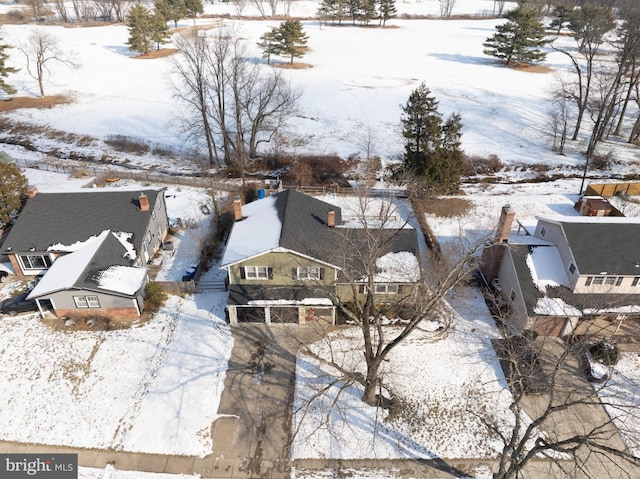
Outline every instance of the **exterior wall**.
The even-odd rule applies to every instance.
[[[531,329],[540,335],[543,336],[562,337],[565,333],[567,322],[570,320],[566,317],[549,316],[545,317],[537,317]]]
[[[542,220],[540,220],[536,227],[535,236],[555,244],[557,248],[562,261],[565,272],[570,283],[570,287],[573,291],[578,281],[579,275],[580,274],[574,259],[569,245],[562,229],[560,225]],[[573,275],[569,270],[571,264],[573,264],[577,267]],[[545,233],[543,237],[542,230],[544,227]]]
[[[48,256],[53,263],[58,255],[48,252],[28,251],[26,252],[14,252],[10,254],[7,254],[7,256],[12,265],[17,276],[21,277],[24,276],[36,276],[44,274],[49,268],[37,269],[32,269],[24,270],[18,258],[19,255],[37,255]]]
[[[502,288],[502,299],[510,303],[511,313],[508,319],[509,325],[516,330],[521,332],[529,328],[530,324],[524,298],[517,275],[511,251],[506,247],[498,274]],[[512,294],[516,296],[511,300]]]
[[[392,294],[377,293],[374,295],[375,299],[378,303],[392,303],[404,298],[411,290],[414,286],[413,284],[401,283],[380,283],[383,284],[398,284],[398,293],[390,293]],[[348,302],[355,301],[364,302],[366,299],[366,294],[358,291],[355,296],[355,299],[351,284],[345,283],[336,284],[336,293],[340,299],[341,302]]]
[[[592,284],[588,286],[586,284],[589,277],[594,278],[598,275],[580,275],[574,288],[574,293],[605,294],[640,294],[640,269],[637,276],[607,275],[599,275],[606,278],[609,277],[622,278],[620,285],[596,285]],[[635,287],[633,284],[634,280],[636,283]]]
[[[246,284],[266,286],[287,285],[330,285],[334,283],[336,276],[336,269],[319,262],[291,253],[286,252],[282,253],[276,252],[270,252],[233,265],[229,267],[229,280],[230,284]],[[324,279],[320,280],[294,280],[292,274],[292,270],[298,267],[319,267],[324,269]],[[268,267],[272,269],[272,277],[269,279],[243,279],[242,270],[246,266]]]
[[[140,318],[136,308],[121,308],[119,309],[67,309],[56,309],[56,315],[60,318],[65,317],[82,318],[86,318],[88,319],[98,317],[106,318],[119,321],[130,321],[132,322]]]
[[[138,253],[141,258],[143,262],[147,262],[151,260],[160,247],[167,235],[169,227],[166,206],[166,202],[163,189],[163,191],[158,192],[147,230],[146,228],[142,249],[144,250]]]
[[[37,298],[40,300],[51,300],[57,316],[80,316],[84,317],[91,316],[106,316],[132,314],[138,317],[139,315],[135,305],[138,298],[124,297],[117,296],[85,290],[70,290],[66,291],[61,291]],[[73,298],[75,296],[97,296],[100,306],[99,308],[77,308]]]

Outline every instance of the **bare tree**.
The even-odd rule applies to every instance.
[[[568,135],[570,116],[570,110],[569,105],[570,97],[566,93],[566,86],[565,79],[557,77],[557,82],[558,86],[552,93],[552,103],[549,112],[549,118],[551,122],[553,141],[552,150],[560,154],[564,154],[564,148]]]
[[[404,285],[391,291],[379,285],[382,265],[378,260],[394,249],[393,244],[398,241],[405,241],[407,232],[402,222],[398,223],[398,213],[391,201],[375,203],[364,194],[359,200],[358,210],[355,215],[361,227],[337,232],[338,238],[334,247],[334,264],[338,265],[345,277],[342,285],[329,295],[333,304],[342,315],[359,329],[362,335],[362,350],[366,367],[365,375],[360,376],[353,371],[343,371],[346,377],[357,380],[364,388],[362,401],[369,405],[387,406],[383,397],[378,394],[382,386],[381,366],[392,351],[409,338],[412,332],[427,320],[436,321],[440,326],[435,334],[443,334],[450,328],[450,316],[442,313],[442,300],[449,291],[469,274],[476,264],[474,254],[485,242],[479,241],[468,244],[460,254],[450,256],[448,261],[434,261],[427,275],[421,277],[418,259],[413,267],[408,264],[400,268],[402,279],[395,278]],[[390,317],[395,324],[388,326]]]
[[[455,5],[455,0],[439,0],[440,14],[441,18],[450,18],[454,7]]]
[[[581,356],[588,343],[588,336],[564,342],[556,338],[525,336],[496,340],[494,344],[512,393],[511,410],[514,420],[510,427],[505,428],[499,412],[481,411],[476,414],[494,436],[499,438],[503,446],[494,479],[512,479],[531,468],[536,457],[545,456],[544,472],[551,477],[619,477],[634,477],[628,467],[640,465],[640,461],[625,445],[618,433],[614,416],[608,415],[603,406],[611,406],[620,413],[634,414],[633,409],[603,399],[581,374],[583,366]],[[536,401],[530,401],[530,394],[536,394]]]
[[[40,29],[34,29],[26,44],[21,44],[17,47],[24,53],[27,63],[26,68],[28,72],[38,83],[41,98],[45,98],[44,85],[45,75],[50,75],[50,64],[58,63],[73,68],[77,66],[66,52],[65,54],[60,48],[57,38],[50,33]]]
[[[494,0],[493,5],[493,13],[498,15],[502,15],[506,1],[507,0]]]
[[[243,179],[247,161],[258,154],[258,145],[270,142],[276,133],[282,130],[287,120],[295,114],[300,92],[293,89],[278,71],[272,69],[266,74],[258,63],[252,60],[247,52],[245,43],[235,31],[228,29],[220,29],[206,37],[190,36],[179,41],[183,52],[180,60],[184,65],[175,65],[181,84],[176,87],[177,96],[189,104],[193,113],[190,130],[204,132],[211,163],[219,163],[221,157],[225,164],[235,167]]]

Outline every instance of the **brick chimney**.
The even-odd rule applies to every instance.
[[[139,198],[139,203],[140,211],[144,212],[148,212],[150,208],[149,200],[145,193],[140,193]]]
[[[503,243],[508,241],[509,236],[512,224],[515,218],[515,210],[511,206],[507,204],[502,209],[500,219],[497,227],[495,239],[495,243]]]
[[[330,227],[335,227],[335,212],[334,210],[330,210],[328,213],[327,220],[327,226]]]
[[[28,197],[31,198],[35,197],[37,195],[38,191],[37,186],[30,186],[28,190]]]
[[[239,221],[243,219],[242,212],[242,204],[241,200],[239,196],[234,197],[233,206],[234,217],[235,221]]]

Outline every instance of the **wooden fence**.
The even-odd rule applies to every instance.
[[[611,183],[609,184],[589,184],[585,192],[585,196],[594,196],[611,197],[621,192],[623,192],[631,196],[640,196],[640,183]]]

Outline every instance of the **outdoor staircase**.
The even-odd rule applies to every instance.
[[[196,284],[195,293],[213,292],[226,291],[227,289],[226,280],[199,280]]]

